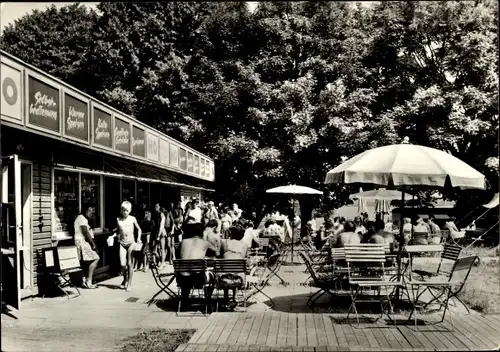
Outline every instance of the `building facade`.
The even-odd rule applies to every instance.
[[[102,276],[112,275],[117,262],[115,248],[107,246],[106,240],[115,225],[122,201],[127,200],[133,204],[133,213],[139,216],[144,207],[152,209],[157,202],[166,205],[195,197],[203,200],[212,189],[214,178],[214,163],[212,159],[45,73],[7,53],[1,51],[1,102],[2,208],[2,287],[4,295],[12,306],[19,307],[21,298],[37,295],[41,284],[43,249],[72,241],[72,228],[74,220],[84,206],[93,206],[97,210],[92,224],[101,259],[95,275]]]

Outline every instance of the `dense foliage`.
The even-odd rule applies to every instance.
[[[97,14],[78,5],[29,14],[5,28],[1,40],[3,49],[213,157],[216,163],[216,182],[219,195],[245,203],[268,188],[285,183],[296,183],[324,189],[323,181],[327,171],[341,162],[341,156],[350,157],[366,149],[398,142],[407,135],[411,142],[446,150],[488,175],[493,190],[498,189],[498,6],[495,1],[478,1],[381,2],[368,5],[346,2],[260,2],[255,11],[249,12],[245,2],[198,2],[100,3]],[[330,198],[337,206],[344,202],[349,191],[342,187],[331,187]]]

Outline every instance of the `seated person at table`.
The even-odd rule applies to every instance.
[[[243,242],[245,231],[244,227],[239,224],[235,224],[230,228],[231,234],[231,239],[222,241],[222,254],[224,259],[244,259],[248,251],[249,247]],[[227,302],[228,309],[234,309],[236,305],[235,297],[237,288],[241,288],[243,284],[243,274],[232,274],[223,274],[217,278],[220,287],[223,287],[224,291],[224,301]],[[230,288],[233,292],[233,296],[230,302],[228,292]]]
[[[447,223],[446,221],[444,228],[450,231],[450,235],[452,239],[459,239],[464,237],[465,235],[465,231],[459,231],[455,223],[456,219],[455,217],[451,217]]]
[[[186,236],[181,243],[180,248],[180,255],[181,259],[204,259],[206,256],[208,251],[218,254],[217,248],[207,241],[203,239],[203,227],[201,223],[195,223],[193,224],[185,224],[184,227]],[[189,297],[190,290],[194,287],[200,287],[206,284],[209,284],[205,291],[205,296],[207,301],[210,302],[211,296],[213,291],[214,275],[210,270],[203,273],[191,273],[181,272],[176,276],[177,283],[181,288],[181,298],[182,302],[185,307]]]
[[[423,219],[420,217],[418,217],[416,223],[416,224],[413,229],[414,235],[413,233],[414,239],[414,244],[419,245],[424,245],[428,244],[427,238],[428,234],[428,230],[424,223]]]
[[[439,235],[441,234],[441,230],[439,226],[435,223],[435,217],[433,216],[431,216],[428,221],[430,229],[430,233],[433,235]]]
[[[361,236],[358,234],[354,232],[356,228],[354,222],[352,221],[346,221],[345,225],[344,226],[344,232],[341,233],[337,241],[336,247],[343,247],[347,244],[360,244],[361,242]]]
[[[405,243],[408,243],[411,237],[412,229],[411,219],[407,217],[403,219],[404,224],[403,225],[403,231],[404,239]]]
[[[214,219],[212,219],[208,221],[208,222],[205,226],[203,234],[203,240],[207,241],[215,247],[215,248],[220,249],[221,238],[219,234],[215,233],[218,226],[218,221]]]
[[[335,233],[334,229],[334,225],[332,221],[328,217],[320,228],[317,235],[314,240],[314,242],[316,249],[320,250],[324,247],[327,242],[329,243],[335,239],[334,233]]]
[[[365,218],[363,213],[363,218],[362,220],[361,216],[356,216],[354,220],[355,228],[355,233],[360,233],[361,235],[365,235],[367,232],[367,228],[363,225],[368,223],[368,217]]]
[[[240,242],[244,243],[248,248],[260,247],[260,243],[258,235],[258,231],[254,230],[252,222],[249,221],[245,219],[240,218],[239,224],[245,229],[244,235]]]

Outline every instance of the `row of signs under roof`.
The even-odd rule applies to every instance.
[[[37,132],[83,144],[91,148],[149,163],[153,162],[160,166],[210,181],[214,181],[214,162],[205,156],[132,118],[98,101],[8,54],[2,52],[1,63],[1,119]]]

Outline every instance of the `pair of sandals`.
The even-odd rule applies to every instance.
[[[130,287],[128,284],[129,283],[123,282],[122,282],[119,287],[121,288],[119,289],[123,289],[127,291],[130,291],[131,288]]]
[[[94,284],[90,284],[90,286],[85,280],[82,285],[83,288],[88,289],[96,289],[97,287],[98,286]]]

